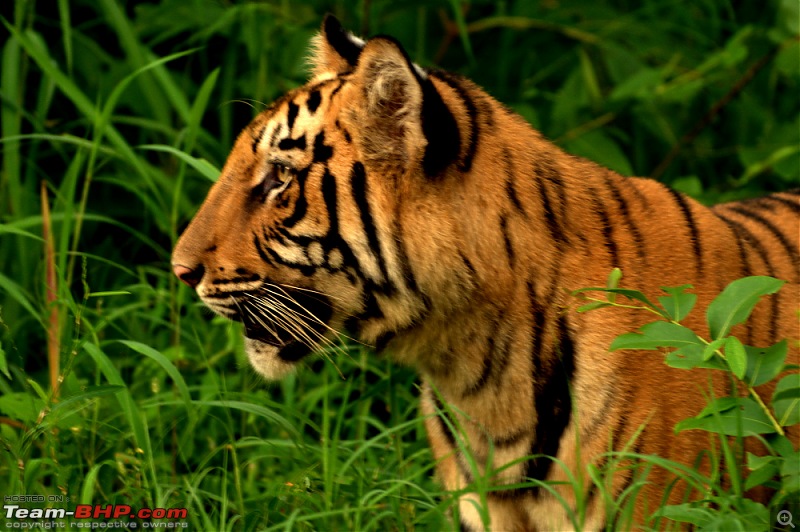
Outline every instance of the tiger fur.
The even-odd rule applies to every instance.
[[[282,378],[319,344],[342,330],[422,373],[422,410],[441,482],[450,490],[462,489],[475,479],[462,450],[474,456],[480,473],[517,461],[492,477],[497,485],[517,484],[529,479],[563,481],[589,464],[602,465],[602,453],[627,449],[689,464],[709,445],[708,434],[696,430],[674,434],[675,423],[700,411],[711,377],[716,396],[730,392],[722,375],[670,370],[656,352],[607,351],[612,338],[641,326],[649,317],[619,308],[576,313],[570,290],[603,284],[614,266],[624,271],[624,284],[657,296],[660,286],[694,285],[699,305],[684,324],[707,336],[703,309],[728,282],[746,275],[765,274],[789,281],[780,293],[758,304],[750,323],[734,330],[746,344],[763,345],[798,336],[800,195],[795,191],[709,208],[653,180],[625,177],[562,151],[474,84],[454,74],[420,69],[391,37],[358,40],[328,16],[314,42],[313,78],[260,113],[239,137],[219,179],[176,246],[172,261],[175,272],[215,313],[244,322],[247,354],[254,368],[268,379]],[[562,503],[547,489],[532,487],[489,492],[490,527],[497,530],[561,530],[575,527]],[[637,502],[634,520],[642,525],[661,503],[672,476],[655,468]],[[582,469],[587,512],[579,526],[590,531],[606,526],[605,504]],[[459,517],[465,530],[482,530],[478,495],[468,493],[460,498]],[[632,471],[622,470],[613,477],[610,492],[616,497],[632,483]],[[553,485],[568,507],[576,504],[574,487]],[[666,499],[679,502],[684,494],[676,487]],[[562,466],[549,459],[521,459],[531,455],[556,456]],[[788,361],[799,362],[795,341]]]

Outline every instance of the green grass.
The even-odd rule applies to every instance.
[[[799,185],[800,115],[796,0],[735,8],[727,2],[696,1],[514,3],[422,1],[399,6],[392,2],[212,2],[174,0],[125,6],[115,0],[59,0],[57,11],[40,3],[15,0],[2,11],[0,98],[2,169],[0,180],[0,488],[2,494],[65,495],[73,503],[128,504],[134,507],[188,507],[190,525],[205,530],[304,529],[450,529],[446,515],[458,494],[444,493],[432,478],[433,463],[417,408],[417,379],[410,370],[391,365],[357,347],[345,346],[347,356],[330,353],[335,365],[322,359],[281,383],[266,384],[246,366],[239,327],[211,316],[169,272],[169,253],[180,232],[202,200],[241,127],[265,104],[305,80],[305,46],[326,12],[334,12],[353,30],[396,35],[419,63],[459,71],[477,81],[565,148],[629,174],[650,175],[667,160],[661,179],[709,203]],[[626,517],[639,482],[622,501],[605,500],[610,511]],[[738,87],[742,89],[694,134],[701,117]],[[59,382],[51,380],[48,348],[57,353]],[[42,210],[40,184],[44,183],[49,217]],[[609,469],[625,466],[624,456],[609,461]],[[606,471],[590,471],[601,487]],[[744,75],[766,57],[750,81]],[[52,246],[52,260],[45,260],[44,247]],[[480,492],[492,489],[484,478]]]

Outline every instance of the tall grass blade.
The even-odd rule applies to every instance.
[[[43,180],[40,188],[41,200],[42,226],[45,267],[45,296],[46,306],[49,312],[47,331],[47,343],[48,363],[52,400],[56,401],[59,394],[60,355],[60,341],[61,337],[59,309],[57,304],[58,298],[58,287],[56,275],[55,258],[49,203],[47,197],[47,187]]]

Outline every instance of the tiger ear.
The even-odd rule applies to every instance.
[[[359,89],[359,97],[364,99],[359,107],[363,115],[358,118],[366,132],[363,136],[365,156],[375,159],[390,159],[406,162],[417,155],[426,143],[422,127],[423,85],[420,73],[397,42],[388,37],[376,37],[369,40],[361,52],[352,81]]]
[[[365,42],[344,29],[339,21],[332,15],[328,14],[324,18],[320,32],[312,40],[312,52],[310,60],[312,67],[312,73],[314,77],[327,73],[340,74],[352,70],[356,66],[361,52],[365,45]]]

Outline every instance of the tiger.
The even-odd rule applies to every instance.
[[[683,323],[700,334],[708,333],[702,310],[731,280],[760,273],[788,281],[779,293],[758,304],[750,322],[734,330],[746,344],[763,345],[798,336],[800,189],[709,208],[653,179],[625,177],[590,161],[564,152],[466,77],[416,65],[398,41],[388,36],[356,37],[329,15],[312,41],[310,80],[261,111],[238,137],[219,178],[177,242],[172,258],[172,270],[214,313],[243,323],[245,350],[253,368],[270,381],[291,374],[308,355],[344,334],[401,364],[413,366],[421,377],[420,404],[438,478],[446,489],[463,492],[456,505],[458,524],[465,530],[598,530],[610,525],[603,500],[586,473],[587,465],[602,466],[604,453],[626,450],[690,464],[709,446],[708,434],[700,431],[673,432],[677,421],[698,414],[711,381],[716,397],[729,393],[727,380],[702,370],[674,371],[652,352],[608,350],[613,338],[648,321],[644,313],[615,308],[574,313],[574,289],[604,285],[611,269],[620,268],[628,285],[654,297],[662,286],[693,285],[699,305]],[[665,502],[681,502],[683,496],[666,470],[653,469],[636,502],[633,524],[649,527],[649,515]],[[609,495],[619,497],[635,482],[633,468],[621,468],[610,480]],[[477,476],[490,474],[495,487],[483,498],[468,488]],[[581,489],[586,511],[580,524],[571,518]],[[788,361],[800,363],[794,341]]]

